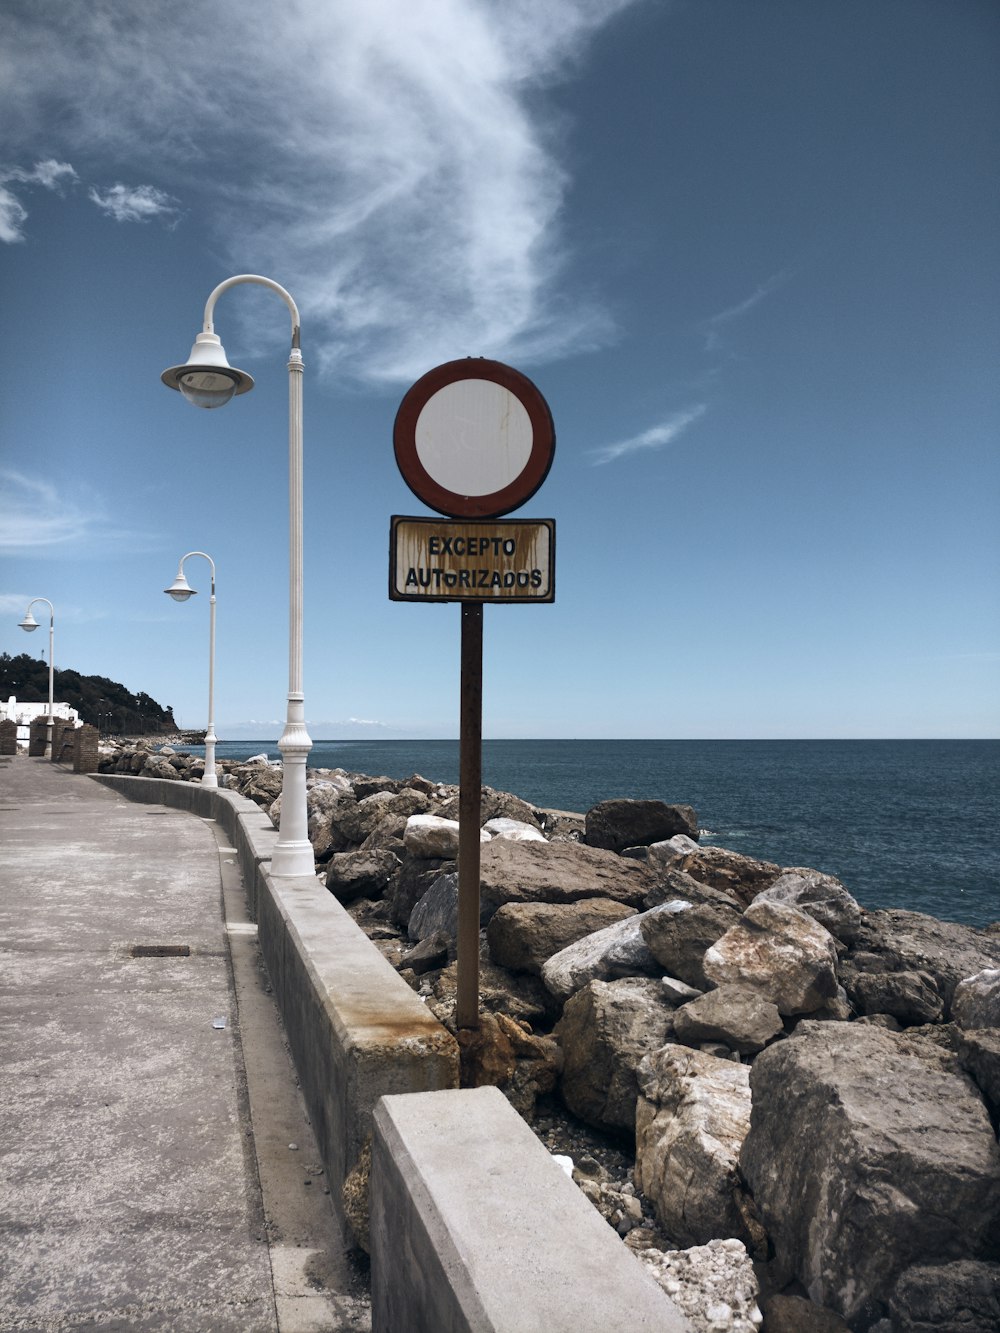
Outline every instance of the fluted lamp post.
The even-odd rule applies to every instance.
[[[24,617],[18,626],[27,632],[32,632],[40,626],[31,613],[31,609],[36,603],[43,602],[48,606],[50,611],[49,634],[48,700],[48,709],[45,756],[51,758],[53,733],[54,688],[54,660],[53,656],[54,634],[54,610],[52,602],[43,597],[37,597],[30,601]]]
[[[306,787],[306,763],[312,744],[305,725],[302,685],[302,590],[303,586],[302,531],[302,389],[303,365],[300,347],[300,320],[297,306],[289,293],[276,282],[261,276],[244,274],[229,278],[214,288],[205,305],[203,331],[197,335],[188,362],[162,372],[161,379],[168,387],[179,390],[195,407],[216,408],[254,387],[251,376],[231,366],[213,324],[214,307],[219,296],[233,286],[246,283],[260,285],[278,294],[285,302],[291,315],[292,343],[287,366],[289,373],[289,513],[290,517],[289,680],[285,726],[278,745],[283,761],[282,795],[278,837],[272,859],[272,874],[279,876],[314,875],[314,857],[308,834]]]
[[[201,785],[207,787],[218,787],[218,782],[215,764],[214,697],[216,604],[216,571],[214,561],[207,553],[200,551],[187,552],[181,559],[175,581],[163,591],[178,602],[184,602],[197,594],[197,590],[191,588],[184,574],[184,562],[193,556],[201,556],[207,560],[211,568],[211,584],[209,626],[209,660],[208,717],[205,741],[205,767]]]

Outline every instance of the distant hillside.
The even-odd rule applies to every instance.
[[[130,734],[173,732],[177,729],[170,706],[162,706],[144,692],[134,694],[119,683],[100,676],[81,676],[77,671],[56,669],[54,673],[54,699],[76,709],[82,721],[99,727],[102,731]],[[48,702],[48,664],[25,653],[14,657],[3,652],[0,656],[0,699],[5,700],[13,695],[21,702]]]

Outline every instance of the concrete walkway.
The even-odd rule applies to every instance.
[[[130,803],[105,787],[41,759],[0,759],[0,1330],[118,1329],[300,1333],[371,1328],[365,1278],[352,1264],[325,1182],[245,907],[235,856],[215,822],[176,810]]]

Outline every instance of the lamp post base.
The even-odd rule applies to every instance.
[[[278,839],[272,855],[271,872],[273,876],[315,876],[315,859],[308,833],[306,762],[313,744],[304,724],[302,700],[289,697],[287,723],[278,744],[283,759],[283,775]]]

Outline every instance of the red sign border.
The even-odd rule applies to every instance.
[[[442,364],[426,373],[405,394],[396,415],[393,431],[394,452],[401,475],[414,495],[442,515],[452,518],[495,518],[511,512],[527,502],[544,482],[552,465],[555,449],[555,431],[551,412],[545,399],[530,379],[510,366],[490,359],[469,357]],[[449,490],[433,479],[420,462],[416,446],[416,428],[419,415],[431,397],[447,385],[467,379],[487,380],[503,386],[518,399],[527,412],[532,428],[532,443],[528,461],[521,473],[505,487],[488,495],[467,496]]]

